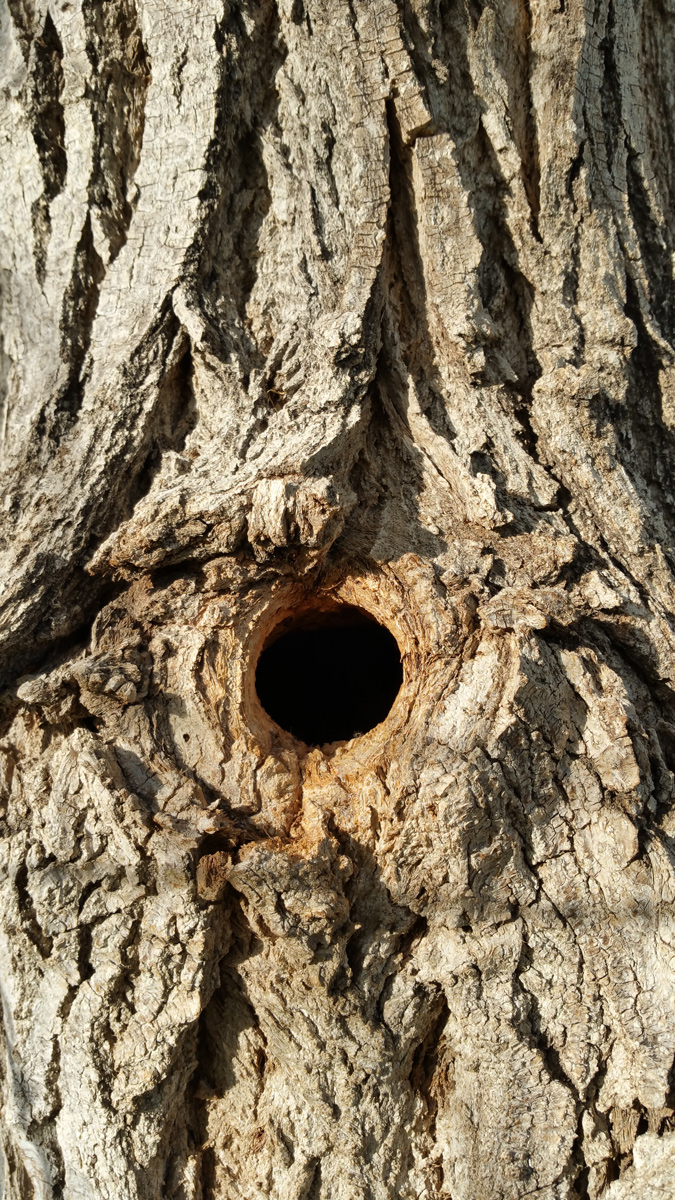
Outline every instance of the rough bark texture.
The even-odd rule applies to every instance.
[[[4,0],[1,19],[3,500],[0,959],[4,1025],[1,1194],[11,1200],[487,1200],[668,1197],[675,1195],[674,1061],[675,467],[675,8],[666,0],[165,0]],[[403,652],[404,685],[386,722],[351,742],[310,751],[269,722],[256,700],[252,668],[265,637],[285,613],[340,598],[369,610],[393,631]]]

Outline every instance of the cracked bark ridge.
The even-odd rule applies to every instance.
[[[497,0],[244,0],[7,2],[0,20],[2,158],[2,676],[0,751],[0,984],[3,1006],[1,1194],[8,1200],[515,1200],[627,1200],[675,1193],[674,857],[675,675],[673,504],[674,370],[674,17],[670,5]],[[255,659],[274,627],[291,613],[343,602],[367,610],[394,633],[402,653],[404,684],[385,722],[348,742],[312,750],[270,722],[254,694]]]

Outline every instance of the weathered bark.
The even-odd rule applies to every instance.
[[[8,1200],[260,1200],[485,1200],[670,1197],[675,1193],[674,1005],[675,546],[672,473],[674,464],[675,12],[669,3],[564,0],[198,0],[6,0],[0,28],[2,103],[3,480],[0,980],[4,1013],[2,1194]],[[256,700],[253,671],[262,641],[285,612],[336,598],[363,606],[394,632],[403,653],[404,685],[386,722],[349,742],[311,751],[269,722]]]

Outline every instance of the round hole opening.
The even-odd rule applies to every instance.
[[[399,647],[392,633],[363,610],[348,604],[330,609],[308,611],[286,619],[273,632],[258,659],[255,681],[258,698],[264,710],[281,727],[311,747],[363,735],[384,720],[391,708],[402,683],[403,673]]]

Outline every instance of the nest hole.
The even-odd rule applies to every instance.
[[[269,717],[283,729],[310,746],[319,746],[363,735],[382,722],[391,709],[402,683],[403,673],[399,647],[392,633],[365,611],[349,604],[323,610],[313,609],[287,618],[274,629],[258,658],[255,680],[258,699]]]

